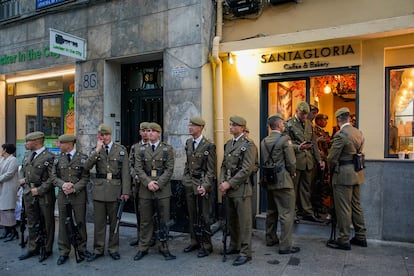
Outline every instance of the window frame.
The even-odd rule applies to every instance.
[[[385,67],[385,103],[384,130],[384,158],[398,158],[398,149],[396,153],[390,153],[390,127],[389,123],[392,117],[391,114],[392,107],[391,106],[391,86],[390,88],[391,82],[391,72],[394,70],[402,70],[411,68],[414,69],[414,64],[410,65],[398,66],[393,66]],[[414,107],[412,117],[414,122]],[[401,136],[396,136],[399,137]]]

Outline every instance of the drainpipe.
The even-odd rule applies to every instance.
[[[221,40],[223,19],[222,18],[222,0],[217,0],[217,10],[216,35],[213,40],[212,53],[210,60],[212,65],[213,85],[214,104],[215,108],[214,113],[214,133],[216,146],[217,160],[217,170],[218,180],[221,172],[221,166],[223,158],[224,150],[224,139],[223,116],[223,91],[222,68],[222,62],[219,56],[219,45]],[[220,200],[221,202],[221,195]]]

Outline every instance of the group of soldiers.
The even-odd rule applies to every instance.
[[[68,261],[70,251],[74,246],[77,263],[83,260],[92,261],[103,256],[105,248],[112,259],[119,260],[119,213],[121,204],[133,197],[137,220],[137,239],[130,244],[139,247],[133,260],[141,260],[158,241],[158,251],[168,261],[176,258],[168,249],[168,229],[170,225],[170,216],[171,179],[174,167],[174,151],[172,146],[160,140],[162,130],[160,125],[154,122],[142,122],[139,127],[140,141],[132,146],[129,155],[125,147],[112,141],[112,128],[104,124],[99,125],[96,146],[88,156],[75,149],[76,137],[67,133],[57,139],[61,152],[57,157],[44,147],[44,133],[34,132],[27,134],[25,146],[28,151],[24,158],[19,175],[19,182],[24,188],[24,203],[29,231],[27,252],[18,258],[23,260],[39,254],[39,261],[43,261],[51,255],[54,239],[54,223],[55,187],[57,191],[59,215],[58,247],[59,251],[58,266]],[[210,227],[210,200],[216,180],[225,204],[226,229],[230,237],[229,247],[224,243],[222,255],[238,254],[232,265],[239,266],[252,259],[252,214],[253,174],[258,168],[258,149],[252,140],[245,135],[246,120],[239,116],[230,116],[229,127],[232,138],[225,143],[221,174],[217,177],[216,145],[203,136],[205,121],[199,117],[190,118],[188,128],[191,137],[185,143],[186,162],[182,182],[184,186],[189,218],[190,244],[183,251],[187,253],[197,250],[197,257],[204,257],[213,252]],[[261,143],[262,164],[270,162],[276,167],[273,182],[261,184],[267,191],[266,246],[279,245],[279,254],[297,253],[300,249],[293,246],[292,234],[295,216],[295,203],[298,202],[305,219],[315,219],[305,198],[308,194],[314,162],[318,162],[321,167],[325,165],[318,151],[310,121],[306,119],[309,109],[307,102],[300,102],[294,117],[286,122],[280,114],[271,115],[268,119],[270,133]],[[366,246],[362,212],[359,205],[359,217],[356,226],[354,220],[354,195],[357,189],[352,183],[353,191],[339,189],[340,197],[346,193],[348,197],[334,202],[343,219],[338,219],[340,234],[334,245],[341,250],[349,240],[349,220],[354,221],[355,233],[354,241]],[[339,135],[345,145],[341,148],[334,142],[332,146],[335,150],[326,158],[331,166],[337,166],[338,176],[333,178],[340,185],[347,185],[340,181],[349,181],[341,176],[343,167],[349,166],[349,154],[362,148],[362,138],[354,139],[361,132],[352,129],[349,135]],[[92,192],[94,212],[94,230],[93,253],[87,250],[86,218],[87,186],[90,180],[90,171],[95,166],[96,176],[92,182]],[[281,225],[280,238],[277,234],[278,219]],[[109,238],[106,246],[106,229],[109,224]],[[345,148],[353,151],[344,155]]]

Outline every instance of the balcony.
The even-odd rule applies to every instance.
[[[20,15],[19,2],[21,1],[17,0],[0,0],[0,21],[2,21],[17,17]]]

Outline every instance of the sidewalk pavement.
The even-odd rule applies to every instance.
[[[59,267],[56,263],[59,256],[57,248],[57,237],[55,241],[55,248],[52,256],[42,263],[38,262],[38,256],[21,261],[17,258],[27,249],[20,249],[19,240],[5,243],[0,239],[0,275],[4,276],[31,275],[152,275],[264,275],[361,275],[414,275],[414,244],[368,240],[368,248],[353,246],[351,251],[336,250],[327,248],[325,244],[330,234],[330,227],[311,224],[301,224],[295,225],[294,246],[298,246],[302,249],[298,254],[284,255],[278,255],[278,246],[270,247],[265,246],[264,231],[254,230],[252,239],[253,259],[246,264],[238,267],[232,266],[232,262],[238,256],[230,254],[226,262],[222,262],[221,250],[222,246],[220,230],[213,237],[214,252],[210,256],[203,258],[197,258],[197,252],[183,253],[183,249],[189,244],[189,235],[185,233],[171,233],[174,239],[168,242],[171,253],[177,256],[176,260],[166,261],[158,252],[157,247],[151,248],[148,255],[139,261],[132,260],[137,250],[128,243],[136,237],[136,228],[125,226],[120,226],[120,260],[114,261],[105,251],[105,256],[92,262],[83,261],[77,265],[72,251],[68,261]],[[93,242],[93,224],[88,223],[88,249],[92,252]]]

